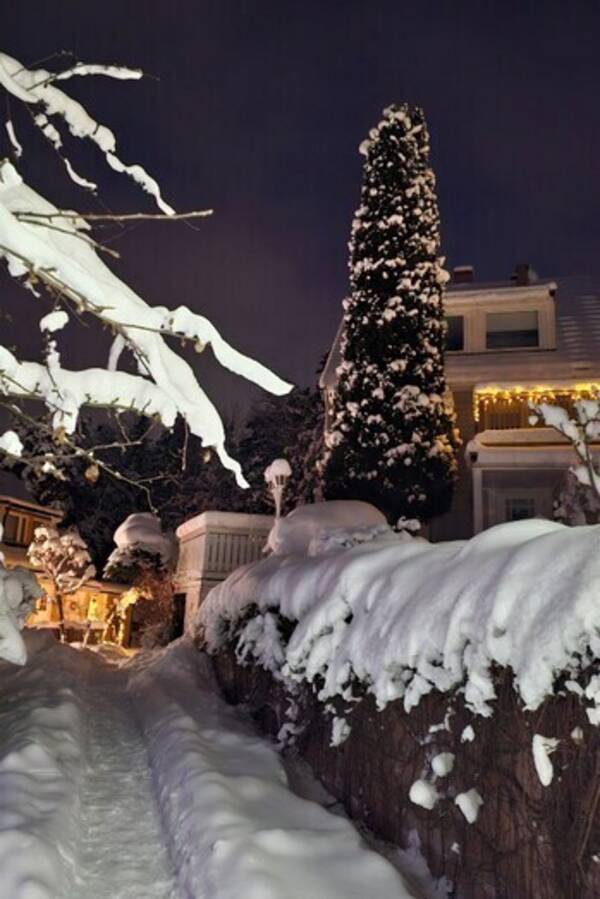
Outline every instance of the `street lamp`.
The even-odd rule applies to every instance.
[[[278,520],[281,516],[281,512],[282,500],[286,484],[288,479],[292,473],[290,465],[286,459],[276,459],[264,470],[264,476],[274,500],[276,513],[275,516]]]

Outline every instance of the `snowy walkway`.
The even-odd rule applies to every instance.
[[[248,725],[213,692],[206,660],[184,641],[156,655],[140,657],[123,669],[110,666],[95,654],[57,645],[45,634],[28,634],[29,663],[23,668],[0,662],[0,899],[307,899],[414,899],[395,870],[377,854],[367,850],[349,822],[290,792],[278,755]]]
[[[175,890],[170,861],[154,801],[146,752],[126,687],[125,672],[98,665],[96,656],[85,652],[85,684],[83,694],[87,711],[85,741],[86,770],[81,797],[82,840],[80,864],[69,899],[115,899],[174,899],[178,894]]]

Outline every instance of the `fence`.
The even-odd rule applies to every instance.
[[[189,630],[197,608],[211,588],[224,579],[238,567],[261,558],[268,534],[274,521],[270,516],[210,511],[201,514],[186,522],[177,529],[179,544],[179,557],[175,580],[175,589],[178,595],[185,595],[185,608],[184,629]]]

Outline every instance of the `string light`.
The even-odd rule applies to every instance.
[[[517,385],[504,386],[486,385],[474,388],[473,397],[473,413],[475,421],[480,421],[481,411],[485,411],[500,402],[537,403],[548,402],[553,403],[565,398],[573,402],[582,399],[596,398],[600,392],[600,383],[578,383],[571,385],[531,385],[527,386]]]

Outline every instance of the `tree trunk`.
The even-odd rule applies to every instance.
[[[55,591],[55,599],[57,607],[59,618],[59,630],[60,642],[64,643],[65,641],[64,607],[62,594],[58,591]]]

